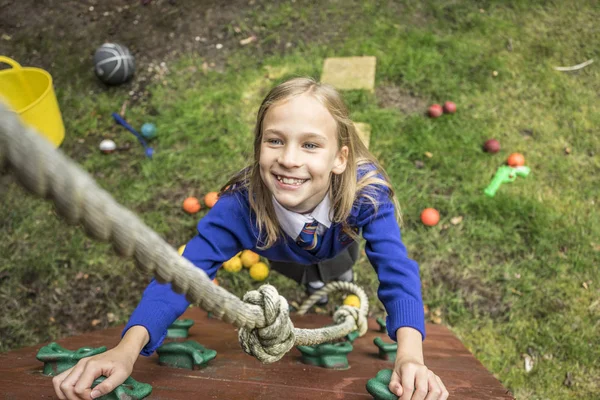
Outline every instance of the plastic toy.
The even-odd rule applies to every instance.
[[[210,208],[214,207],[214,206],[218,200],[218,193],[216,192],[210,192],[206,194],[204,198],[204,202],[207,207]]]
[[[392,369],[385,369],[379,371],[376,375],[376,377],[368,380],[366,387],[367,391],[372,395],[374,399],[379,400],[396,400],[399,398],[389,390],[389,384],[391,380],[392,373]]]
[[[241,255],[240,258],[242,262],[242,264],[245,268],[249,268],[260,261],[260,256],[256,253],[250,250],[243,250]]]
[[[343,304],[345,305],[352,306],[358,308],[360,307],[360,301],[359,297],[353,294],[350,294],[344,299]]]
[[[190,214],[194,214],[198,212],[201,208],[199,201],[196,197],[191,196],[185,199],[182,205],[182,207],[186,212]]]
[[[149,140],[153,139],[156,135],[157,130],[155,124],[151,123],[144,123],[142,126],[141,130],[141,134],[144,138]]]
[[[443,107],[438,104],[434,104],[429,107],[428,112],[429,116],[433,118],[437,118],[441,116],[443,113]]]
[[[508,157],[507,162],[507,164],[512,167],[517,167],[524,166],[525,162],[525,159],[523,155],[519,153],[513,153]]]
[[[114,43],[105,43],[97,49],[94,56],[95,75],[103,82],[110,85],[116,85],[124,83],[133,76],[135,69],[135,65],[134,58],[126,47],[122,45]]]
[[[179,342],[173,342],[165,344],[157,349],[157,353],[159,356],[159,363],[160,365],[193,370],[199,369],[207,365],[209,361],[215,358],[217,354],[216,350],[208,349],[197,342],[190,340],[191,341]]]
[[[144,138],[133,128],[117,113],[111,113],[116,123],[122,126],[135,135],[144,148],[146,157],[151,159],[154,153],[154,149],[148,145]]]
[[[513,182],[517,177],[517,176],[526,177],[530,174],[530,168],[525,166],[513,167],[504,165],[499,167],[491,183],[485,188],[484,193],[490,197],[494,197],[501,184]]]
[[[444,103],[443,110],[446,113],[452,114],[456,112],[457,108],[455,103],[450,101],[448,101]]]
[[[264,263],[263,262],[260,262],[256,263],[250,267],[249,274],[252,279],[256,281],[261,281],[265,280],[268,276],[269,274],[269,270],[268,266]]]
[[[113,140],[107,139],[101,141],[99,145],[99,149],[105,154],[113,153],[116,149],[117,148],[116,144]]]
[[[429,226],[436,226],[440,219],[439,213],[436,209],[432,208],[427,208],[422,211],[421,216],[421,220],[424,225]]]
[[[90,357],[104,352],[108,349],[104,346],[97,348],[84,347],[74,351],[68,350],[53,341],[39,350],[36,356],[38,360],[44,363],[43,374],[49,376],[55,376],[76,365],[78,361],[86,357]]]
[[[501,148],[500,144],[497,140],[493,139],[490,139],[485,142],[483,147],[486,152],[491,153],[493,154],[498,152]]]

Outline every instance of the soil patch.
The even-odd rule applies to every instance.
[[[397,109],[406,114],[413,114],[417,113],[421,114],[427,111],[427,101],[419,97],[414,93],[396,85],[389,84],[376,87],[376,95],[379,101],[379,105],[380,107]]]

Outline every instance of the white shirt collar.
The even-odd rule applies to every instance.
[[[272,201],[274,206],[275,212],[282,230],[292,238],[297,238],[306,223],[315,220],[319,223],[319,227],[321,231],[330,227],[332,223],[330,216],[331,208],[331,201],[328,194],[324,198],[311,213],[302,214],[287,210],[272,196]]]

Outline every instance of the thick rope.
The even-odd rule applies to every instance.
[[[263,362],[270,363],[277,361],[295,345],[312,345],[334,341],[345,336],[358,328],[362,335],[366,330],[366,317],[368,300],[362,289],[350,290],[359,295],[361,302],[360,312],[354,307],[342,306],[334,315],[335,326],[312,330],[295,328],[290,319],[287,301],[270,284],[245,294],[243,301],[219,286],[213,284],[204,271],[194,266],[130,211],[116,202],[107,192],[98,186],[91,176],[79,167],[32,129],[23,125],[17,115],[11,111],[0,101],[0,169],[7,167],[15,174],[22,185],[36,195],[53,200],[58,211],[69,224],[81,223],[89,236],[100,241],[111,242],[116,252],[123,256],[134,257],[137,266],[141,271],[154,276],[161,283],[170,282],[176,292],[185,294],[188,300],[219,318],[240,328],[239,337],[243,349]],[[323,290],[335,287],[327,285]]]

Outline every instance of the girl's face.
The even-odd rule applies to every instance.
[[[263,133],[259,161],[261,178],[276,200],[286,209],[299,213],[311,212],[323,199],[329,190],[331,174],[341,174],[346,168],[348,150],[346,146],[338,148],[336,121],[325,107],[311,95],[304,94],[271,106],[263,120]]]

